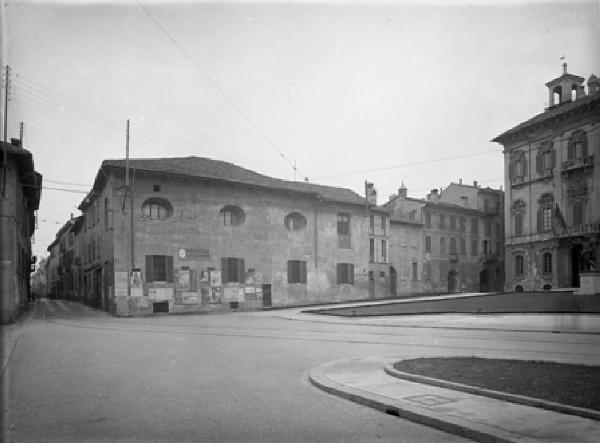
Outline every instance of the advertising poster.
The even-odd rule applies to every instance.
[[[211,271],[210,274],[210,282],[211,286],[219,286],[221,283],[221,272],[219,271]]]
[[[131,288],[142,288],[142,276],[141,269],[139,268],[134,268],[132,272],[131,281]],[[132,294],[133,296],[133,291]]]
[[[183,268],[182,268],[177,272],[176,285],[177,290],[185,291],[189,291],[190,287],[190,272],[189,268],[185,267]]]
[[[221,287],[212,287],[210,303],[213,304],[221,304],[222,302],[222,296]]]
[[[184,292],[181,294],[182,300],[182,304],[198,304],[199,302],[199,297],[197,293],[193,292]]]

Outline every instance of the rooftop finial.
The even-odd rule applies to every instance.
[[[563,74],[567,74],[567,67],[566,56],[564,53],[560,58],[560,60],[563,60]]]

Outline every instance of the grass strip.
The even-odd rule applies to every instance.
[[[592,366],[536,361],[501,359],[489,359],[474,357],[448,357],[446,358],[420,358],[396,362],[393,367],[400,371],[497,391],[536,398],[562,404],[600,411],[600,366]]]

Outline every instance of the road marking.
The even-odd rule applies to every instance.
[[[64,302],[57,300],[54,302],[62,309],[66,312],[70,312],[71,310]]]

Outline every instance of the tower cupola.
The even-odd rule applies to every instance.
[[[583,87],[584,78],[579,76],[574,75],[567,72],[567,64],[566,61],[563,65],[563,72],[561,76],[550,81],[545,84],[549,92],[549,107],[559,105],[567,102],[574,101],[581,96],[585,95]]]

